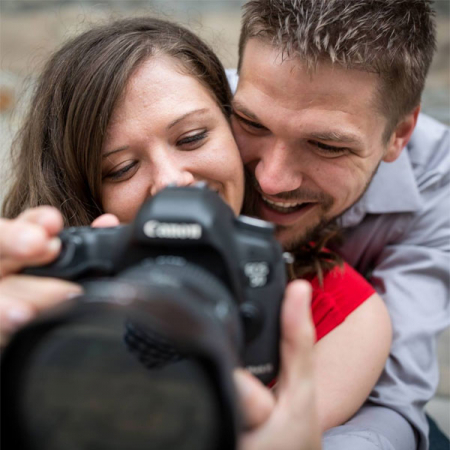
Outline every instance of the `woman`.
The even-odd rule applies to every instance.
[[[62,225],[87,225],[103,212],[114,215],[101,217],[95,224],[111,225],[132,220],[143,201],[170,183],[188,185],[205,180],[238,214],[242,206],[244,187],[242,163],[229,126],[230,92],[222,66],[208,47],[190,32],[173,24],[152,19],[142,18],[121,21],[86,32],[65,45],[49,62],[43,74],[22,133],[21,146],[15,160],[15,182],[4,204],[4,215],[15,220],[1,224],[6,230],[1,237],[3,289],[0,314],[4,321],[3,334],[29,319],[36,311],[79,291],[79,287],[52,280],[39,280],[12,274],[25,265],[48,262],[58,254],[60,244],[56,236]],[[323,430],[344,422],[360,407],[378,378],[387,356],[390,342],[389,320],[381,300],[365,282],[346,265],[344,273],[336,268],[325,273],[322,288],[315,278],[317,320],[319,340],[314,350],[318,370],[317,401],[320,425]],[[348,308],[339,309],[335,298],[336,292],[349,292],[348,282],[359,298]],[[44,303],[36,302],[36,291],[45,284],[48,294]],[[25,209],[45,204],[56,207],[63,216],[52,210]],[[47,250],[30,258],[30,249],[43,247]],[[21,244],[24,250],[22,259],[17,249]],[[332,318],[337,309],[341,316]],[[346,302],[342,294],[339,303]],[[341,326],[335,327],[348,316]]]

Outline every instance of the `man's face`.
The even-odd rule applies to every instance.
[[[232,124],[235,135],[255,193],[256,214],[262,218],[274,222],[277,226],[277,236],[286,248],[294,247],[320,225],[340,215],[360,198],[367,187],[382,159],[392,159],[389,145],[383,145],[382,136],[388,120],[376,109],[375,104],[379,80],[375,74],[333,66],[329,63],[320,63],[316,71],[311,74],[299,59],[281,61],[278,49],[258,39],[250,39],[246,46],[241,66],[239,82],[233,103],[234,110]]]

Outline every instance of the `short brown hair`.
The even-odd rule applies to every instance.
[[[385,139],[389,137],[398,121],[412,110],[419,104],[426,77],[436,45],[434,15],[430,0],[250,0],[243,6],[244,12],[239,47],[239,68],[242,61],[245,46],[248,40],[253,37],[261,38],[280,48],[282,55],[286,57],[299,57],[307,63],[308,67],[313,68],[321,60],[327,60],[341,65],[347,68],[353,68],[379,74],[382,81],[378,107],[388,119],[390,131],[385,133]]]
[[[40,78],[24,125],[12,148],[13,183],[3,205],[3,216],[13,218],[27,208],[45,204],[54,206],[60,210],[67,225],[87,225],[103,211],[101,197],[101,152],[107,128],[115,106],[135,70],[147,59],[158,53],[163,53],[178,60],[182,71],[193,76],[209,90],[224,113],[229,115],[231,94],[223,67],[211,49],[201,40],[187,29],[172,23],[148,17],[121,20],[89,30],[65,44],[48,62]]]

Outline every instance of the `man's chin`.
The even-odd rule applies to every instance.
[[[327,225],[329,221],[324,219],[323,219],[318,223],[306,228],[299,232],[299,230],[294,227],[289,227],[277,226],[275,234],[277,239],[281,243],[284,250],[288,251],[292,251],[301,247],[314,241],[315,239],[320,233]]]
[[[280,226],[277,225],[275,235],[277,239],[282,245],[285,250],[290,251],[300,246],[304,245],[310,232],[306,230],[300,233],[296,230]]]

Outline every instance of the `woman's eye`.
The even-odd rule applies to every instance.
[[[208,134],[206,130],[204,130],[196,134],[186,136],[180,139],[176,142],[176,145],[184,148],[191,149],[195,149],[199,147],[203,142],[206,138]]]
[[[133,161],[124,166],[105,175],[103,178],[112,181],[118,181],[123,179],[131,175],[134,171],[133,169],[137,167],[138,161]]]

